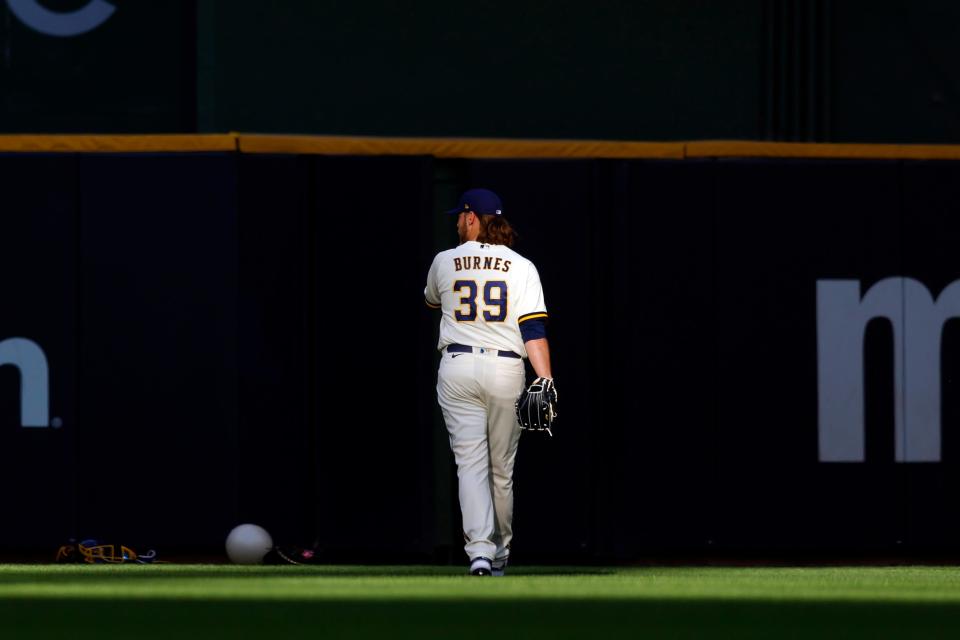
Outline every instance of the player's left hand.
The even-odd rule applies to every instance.
[[[553,379],[538,377],[525,389],[521,393],[516,403],[516,414],[522,430],[546,431],[552,437],[552,427],[557,414],[557,391]]]

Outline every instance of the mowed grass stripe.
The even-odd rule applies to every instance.
[[[826,602],[840,601],[960,604],[960,569],[952,567],[711,568],[518,568],[505,578],[478,579],[464,575],[460,567],[241,567],[224,565],[81,566],[47,565],[0,565],[0,599],[158,599],[300,601],[386,601],[397,599],[408,601],[557,601],[679,600]]]
[[[952,567],[798,568],[656,568],[604,569],[519,567],[507,579],[466,577],[460,567],[240,567],[224,565],[90,566],[42,566],[0,565],[0,638],[142,639],[347,638],[486,639],[495,636],[507,639],[640,638],[954,638],[960,631],[960,571]]]

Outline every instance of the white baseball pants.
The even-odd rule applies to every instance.
[[[496,351],[474,347],[472,353],[442,353],[438,376],[437,392],[458,469],[460,503],[466,544],[464,548],[469,558],[485,557],[495,561],[508,557],[512,533],[513,497],[512,475],[521,430],[515,416],[515,403],[525,384],[524,364],[521,359],[498,356]]]

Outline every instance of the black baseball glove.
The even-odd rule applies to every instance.
[[[525,389],[521,393],[516,402],[516,414],[522,430],[545,431],[552,436],[552,424],[557,415],[557,392],[552,378],[538,378]]]

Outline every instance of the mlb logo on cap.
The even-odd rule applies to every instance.
[[[502,215],[502,204],[500,198],[493,192],[487,189],[479,188],[475,188],[467,191],[462,194],[459,200],[459,207],[446,211],[449,214],[455,214],[471,212],[482,215]]]

